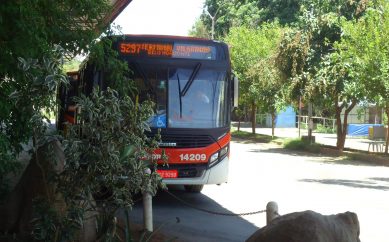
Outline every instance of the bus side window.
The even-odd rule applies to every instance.
[[[231,84],[232,89],[231,91],[232,93],[232,107],[234,108],[238,108],[239,92],[239,82],[238,77],[234,74],[231,75],[231,79],[232,85]]]

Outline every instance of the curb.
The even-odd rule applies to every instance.
[[[329,146],[325,146],[320,148],[320,153],[321,153],[332,156],[347,156],[355,160],[363,161],[378,165],[389,166],[389,156],[384,157],[384,156],[371,153],[363,153],[359,151],[351,150],[349,149],[342,151],[337,150],[335,147]]]

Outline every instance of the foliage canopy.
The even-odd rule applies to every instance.
[[[36,156],[38,148],[47,140],[48,121],[44,111],[48,109],[56,111],[56,90],[59,84],[66,85],[68,81],[62,70],[64,59],[87,53],[89,54],[89,62],[107,73],[108,84],[112,89],[95,91],[90,97],[81,97],[75,100],[82,109],[78,116],[79,120],[78,125],[70,127],[63,143],[67,160],[65,169],[60,175],[52,174],[43,178],[45,182],[58,185],[58,192],[67,205],[60,213],[49,196],[35,199],[34,229],[32,234],[36,240],[56,241],[73,240],[76,231],[81,227],[87,211],[97,209],[91,197],[105,186],[113,195],[105,203],[101,217],[98,221],[100,239],[108,241],[116,239],[112,233],[113,217],[119,207],[130,208],[133,201],[132,194],[141,191],[154,192],[161,179],[156,173],[146,174],[142,169],[155,163],[144,157],[158,144],[145,136],[144,132],[148,127],[146,122],[152,111],[152,103],[139,104],[133,101],[137,91],[128,79],[128,67],[117,59],[115,54],[110,47],[110,41],[101,41],[97,45],[95,39],[102,33],[111,34],[111,30],[103,31],[108,27],[104,19],[110,9],[110,0],[63,0],[55,2],[47,0],[30,1],[26,0],[17,1],[5,0],[0,5],[0,170],[1,189],[4,188],[6,173],[17,171],[16,156],[22,149],[22,143],[32,140],[32,154]],[[32,208],[19,208],[26,211]]]

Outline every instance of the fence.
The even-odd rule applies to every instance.
[[[336,119],[314,116],[312,117],[314,125],[314,129],[317,125],[317,124],[321,124],[324,128],[332,130],[334,133],[336,130]],[[299,127],[299,123],[298,120],[300,119],[301,128],[306,129],[308,128],[308,122],[309,116],[297,115],[296,116],[296,127]],[[257,114],[256,117],[256,123],[262,127],[266,127],[267,124],[268,114]]]
[[[197,205],[187,202],[170,192],[167,189],[163,191],[167,193],[172,197],[178,201],[186,206],[199,211],[215,215],[226,216],[242,216],[253,215],[257,214],[266,213],[266,222],[268,225],[271,221],[280,216],[278,212],[278,204],[273,201],[267,203],[266,209],[251,212],[235,213],[226,213],[202,208]],[[144,229],[150,232],[153,232],[153,226],[152,203],[152,195],[146,191],[143,195],[143,215]]]
[[[320,117],[313,116],[312,118],[314,125],[314,129],[317,124],[321,124],[324,128],[329,129],[331,129],[334,133],[336,130],[336,119],[335,119]],[[298,127],[301,128],[308,128],[308,124],[309,116],[303,116],[297,115],[298,120],[297,121],[297,128]],[[299,124],[302,126],[300,127],[299,126]],[[298,121],[299,119],[300,121],[300,123]]]

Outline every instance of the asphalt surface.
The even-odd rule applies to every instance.
[[[261,144],[235,140],[231,144],[230,178],[227,184],[206,186],[200,194],[185,193],[181,187],[171,188],[171,192],[180,199],[200,208],[218,212],[233,213],[242,213],[263,210],[269,201],[274,201],[278,203],[280,215],[299,211],[312,210],[322,214],[334,214],[349,211],[355,212],[359,218],[361,230],[360,241],[371,242],[387,242],[389,237],[389,231],[387,227],[387,219],[389,215],[389,167],[369,165],[363,162],[343,160],[345,158],[337,158],[286,151],[274,144]],[[166,193],[160,192],[153,200],[154,227],[173,238],[178,237],[179,241],[196,242],[224,241],[229,242],[244,241],[259,228],[266,225],[266,217],[264,213],[239,217],[234,217],[209,214],[189,207]],[[138,203],[131,214],[131,221],[142,224],[142,204]],[[176,223],[178,217],[180,222]]]

